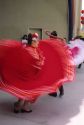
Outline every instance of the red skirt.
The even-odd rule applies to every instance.
[[[34,101],[36,100],[38,96],[56,91],[60,85],[65,83],[67,81],[72,81],[74,77],[74,66],[73,57],[71,56],[71,52],[68,48],[66,44],[66,43],[63,42],[63,40],[57,39],[48,39],[44,40],[41,40],[40,43],[39,47],[43,52],[43,54],[45,58],[44,64],[40,69],[36,67],[33,66],[33,62],[35,65],[35,61],[28,52],[26,48],[23,47],[20,41],[10,40],[0,40],[0,87],[1,89],[10,93],[19,98],[27,100]]]

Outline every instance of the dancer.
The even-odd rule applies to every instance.
[[[37,49],[39,44],[38,38],[38,34],[37,33],[31,34],[32,33],[28,34],[28,41],[29,42],[25,43],[25,46],[26,48],[33,58],[37,60],[36,64],[37,62],[37,66],[33,65],[35,68],[40,69],[40,66],[44,64],[44,58],[39,52]],[[24,112],[28,113],[32,112],[31,107],[31,102],[27,100],[19,99],[18,100],[14,105],[14,112],[16,113],[20,112],[20,111],[24,113]]]
[[[26,47],[26,45],[28,42],[28,36],[26,34],[22,36],[24,37],[21,38],[21,41],[24,47]]]
[[[63,85],[60,85],[59,89],[58,87],[60,93],[59,96],[60,97],[62,97],[64,94],[64,90]],[[54,36],[57,37],[58,36],[56,31],[52,31],[51,34],[50,38],[54,38]],[[53,92],[53,93],[48,94],[53,97],[57,97],[57,92]]]
[[[70,48],[72,52],[72,54],[74,58],[74,62],[77,67],[78,65],[78,68],[81,68],[81,66],[84,61],[84,38],[80,37],[82,36],[78,36],[76,37],[70,41],[70,43],[68,45]]]
[[[28,46],[27,44],[24,48],[21,42],[22,41],[10,40],[0,40],[0,89],[4,91],[8,92],[15,96],[19,99],[14,105],[14,112],[21,112],[19,111],[26,112],[31,112],[31,110],[28,105],[34,102],[38,99],[39,96],[44,95],[55,92],[59,87],[59,86],[63,84],[67,81],[72,81],[74,77],[74,62],[71,53],[63,39],[57,37],[56,39],[48,39],[38,40],[37,34],[29,34],[28,37]]]

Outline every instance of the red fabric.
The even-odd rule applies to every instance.
[[[84,10],[81,10],[81,13],[84,14]]]
[[[71,57],[71,53],[69,49],[68,49],[66,45],[62,40],[58,39],[50,39],[48,40],[44,40],[40,41],[40,44],[38,49],[37,49],[30,47],[25,47],[25,48],[20,44],[22,43],[13,40],[5,41],[7,40],[0,41],[0,69],[1,81],[0,85],[1,89],[2,89],[13,94],[14,95],[20,98],[28,100],[35,101],[36,98],[42,94],[43,94],[55,91],[60,85],[69,80],[70,81],[72,81],[74,76],[74,67],[73,58]],[[42,52],[43,50],[43,54]]]
[[[77,47],[75,47],[71,49],[72,55],[74,58],[79,52],[79,48]]]

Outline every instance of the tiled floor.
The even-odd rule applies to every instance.
[[[1,91],[0,94],[0,125],[84,125],[84,90],[84,64],[83,64],[81,69],[77,69],[76,72],[76,76],[75,80],[71,83],[67,84],[64,85],[65,93],[65,94],[62,98],[56,97],[58,98],[47,96],[49,95],[43,96],[39,99],[38,99],[36,103],[32,105],[33,112],[29,114],[15,114],[12,112],[13,108],[13,104],[16,100],[16,98],[6,93]]]

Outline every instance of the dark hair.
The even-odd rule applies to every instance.
[[[84,41],[84,38],[82,37],[79,39]]]
[[[30,32],[28,35],[28,45],[31,45],[32,43],[32,34]]]
[[[81,37],[82,36],[78,36],[74,37],[74,39],[80,39]]]
[[[57,36],[57,32],[56,31],[53,31],[52,30],[51,35],[56,36]]]
[[[25,33],[21,39],[23,40],[27,40],[28,38],[28,37]]]
[[[73,39],[79,39],[84,41],[84,38],[81,36],[77,36]]]

